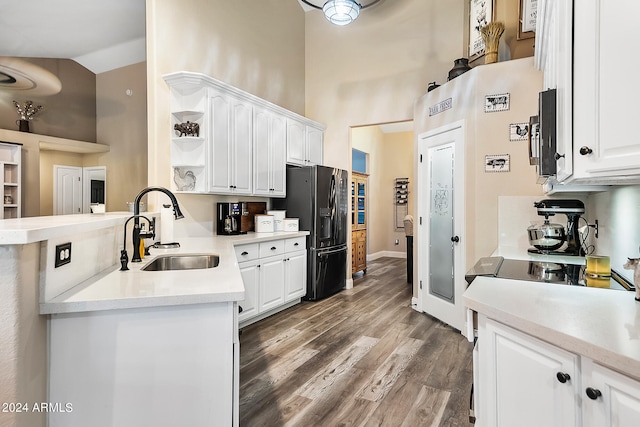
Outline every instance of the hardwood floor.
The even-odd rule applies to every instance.
[[[383,258],[369,263],[366,276],[354,278],[354,287],[319,302],[305,302],[243,329],[241,337],[240,366],[240,426],[468,426],[469,394],[472,381],[472,345],[457,331],[429,316],[415,311],[410,307],[411,287],[406,281],[406,265],[403,259]]]

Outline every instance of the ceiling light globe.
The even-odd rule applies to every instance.
[[[353,0],[328,0],[323,7],[323,11],[327,20],[336,25],[346,25],[354,21],[358,17],[361,6]]]

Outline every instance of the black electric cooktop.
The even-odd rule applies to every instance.
[[[504,259],[503,257],[487,257],[479,259],[475,266],[465,274],[465,279],[470,285],[477,276],[487,276],[508,279],[568,285],[575,286],[583,286],[596,287],[615,290],[622,290],[635,291],[634,285],[613,270],[610,278],[593,278],[585,275],[585,265],[568,264],[545,261],[523,260]]]

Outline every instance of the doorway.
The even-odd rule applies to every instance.
[[[362,165],[358,171],[357,163],[366,163],[366,181],[365,190],[367,195],[364,216],[366,227],[365,257],[368,262],[384,257],[406,258],[407,250],[404,223],[399,228],[396,219],[396,179],[400,177],[413,177],[414,163],[414,144],[413,121],[352,127],[350,136],[352,161],[352,171],[362,172]],[[408,210],[412,211],[414,207],[412,189],[409,183],[408,194]],[[352,207],[352,222],[357,225],[357,205]],[[358,242],[352,235],[351,247],[352,253],[356,251]],[[356,181],[357,173],[352,173],[352,183]]]
[[[53,189],[53,215],[62,215],[86,213],[91,213],[91,206],[104,205],[106,201],[106,166],[83,167],[60,165],[54,165],[53,170],[54,176],[53,180],[54,184]]]

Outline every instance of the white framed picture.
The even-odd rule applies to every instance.
[[[493,20],[493,4],[494,0],[469,0],[469,8],[470,12],[469,17],[469,61],[473,61],[483,55],[485,50],[484,42],[480,30],[484,26]]]
[[[490,112],[494,112],[505,111],[509,110],[510,106],[510,93],[501,93],[503,94],[486,95],[484,109],[485,113]]]
[[[536,28],[537,16],[537,0],[521,0],[521,30],[523,33],[528,32],[535,32]]]
[[[499,155],[485,155],[485,172],[510,172],[510,154],[501,154]]]
[[[513,123],[509,125],[509,141],[528,141],[529,137],[529,129],[530,125],[526,122],[521,123]]]

